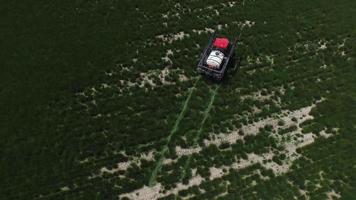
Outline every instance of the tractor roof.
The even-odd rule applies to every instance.
[[[216,38],[213,43],[214,46],[218,48],[225,49],[227,48],[229,44],[229,40],[226,38]]]

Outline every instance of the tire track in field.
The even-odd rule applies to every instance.
[[[211,90],[211,97],[208,105],[205,111],[204,110],[204,115],[203,119],[200,124],[200,126],[198,130],[196,135],[193,140],[193,146],[197,145],[197,143],[201,135],[206,121],[209,115],[211,109],[215,100],[216,95],[218,90],[220,87],[221,86],[217,85],[214,90]],[[186,172],[190,164],[191,160],[192,154],[190,154],[184,165],[181,177],[180,176],[180,181],[181,181],[185,178],[186,174]],[[174,199],[177,199],[177,195],[176,198]]]
[[[177,131],[180,123],[183,118],[186,111],[193,92],[196,88],[196,86],[198,82],[200,79],[200,77],[198,77],[194,84],[189,90],[188,95],[186,99],[183,103],[181,111],[178,116],[172,129],[170,132],[170,133],[166,139],[166,143],[163,147],[161,151],[159,153],[159,158],[151,174],[148,185],[151,187],[155,185],[157,175],[161,168],[163,163],[163,159],[165,158],[165,155],[169,150],[168,146],[170,142],[172,137]]]

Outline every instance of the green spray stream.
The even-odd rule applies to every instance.
[[[151,174],[148,185],[151,187],[155,185],[156,183],[156,179],[157,175],[160,170],[162,166],[162,164],[166,154],[169,150],[168,146],[170,142],[172,137],[177,131],[179,127],[179,125],[185,114],[190,100],[193,92],[196,88],[196,86],[199,80],[200,80],[200,76],[195,82],[193,86],[189,89],[187,98],[186,99],[183,103],[181,111],[178,116],[173,127],[170,132],[170,133],[166,139],[166,143],[163,147],[161,151],[159,153],[159,158]]]
[[[196,135],[193,140],[193,145],[197,145],[199,139],[203,131],[204,126],[207,119],[209,115],[210,111],[213,106],[217,92],[220,86],[216,86],[214,90],[211,90],[211,97],[208,105],[205,111],[204,110],[204,115],[199,128]],[[189,166],[191,161],[191,156],[193,155],[189,155],[189,156],[184,165],[182,174],[180,178],[180,182],[181,181],[185,178],[186,174],[186,170],[187,170]]]

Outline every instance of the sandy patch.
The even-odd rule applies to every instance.
[[[210,167],[209,169],[210,173],[210,177],[209,179],[211,180],[222,177],[224,174],[223,170],[222,168]]]
[[[141,188],[136,190],[129,193],[126,193],[119,196],[119,199],[126,197],[130,199],[141,200],[148,200],[157,199],[163,196],[162,195],[160,192],[162,191],[162,186],[159,182],[159,184],[157,184],[153,187],[144,186]]]
[[[152,187],[143,186],[143,187],[132,192],[119,195],[119,199],[120,198],[126,197],[130,199],[141,200],[152,200],[168,196],[169,195],[173,194],[177,195],[179,191],[185,190],[191,187],[196,185],[200,185],[203,181],[204,180],[200,175],[196,175],[198,176],[195,176],[189,180],[188,184],[186,184],[178,183],[176,187],[172,189],[165,192],[163,192],[163,188],[161,184],[159,183]]]
[[[319,133],[322,137],[327,138],[328,138],[332,136],[334,134],[328,133],[327,134],[325,130],[323,130]]]
[[[253,27],[256,23],[254,21],[246,20],[244,21],[233,21],[232,24],[236,25],[242,29],[243,28],[249,28]]]
[[[255,122],[251,124],[245,125],[238,130],[233,131],[227,134],[219,134],[209,133],[209,139],[205,139],[204,142],[205,146],[209,146],[210,144],[214,144],[219,146],[223,143],[227,142],[231,144],[235,144],[237,140],[243,140],[246,135],[257,135],[260,129],[265,127],[267,125],[271,125],[274,130],[278,128],[283,128],[288,127],[292,125],[297,125],[309,119],[313,119],[313,117],[309,114],[312,108],[315,107],[315,104],[293,111],[285,110],[278,115],[283,117],[274,116],[276,117],[271,117]],[[284,121],[284,125],[280,126],[277,123],[282,120]],[[297,122],[295,122],[291,119],[297,118]],[[243,136],[238,133],[242,131],[244,134]]]
[[[63,186],[65,187],[60,188],[60,190],[66,192],[64,191],[69,191],[71,189],[67,186]]]
[[[150,70],[146,72],[141,72],[139,75],[139,79],[138,79],[134,82],[123,80],[119,81],[120,85],[118,88],[120,92],[121,93],[122,93],[124,88],[128,89],[132,87],[139,86],[137,87],[144,88],[145,86],[149,86],[153,88],[160,87],[157,85],[157,81],[159,81],[164,85],[173,85],[177,83],[170,81],[168,81],[168,78],[172,76],[172,73],[178,73],[179,79],[181,81],[188,81],[189,79],[184,74],[182,70],[178,69],[169,69],[169,67],[166,67],[161,70],[157,69],[153,70]],[[162,60],[164,60],[170,63],[172,62],[170,58],[168,56],[174,53],[170,50],[168,50],[165,57],[162,57]]]
[[[190,155],[195,153],[199,153],[202,149],[200,146],[191,148],[181,148],[180,146],[176,146],[175,149],[177,156],[181,157],[182,156]]]
[[[157,35],[156,38],[160,40],[169,44],[172,44],[174,41],[181,40],[190,36],[188,33],[184,33],[183,31],[179,31],[181,32],[171,34],[163,35]]]
[[[162,165],[170,165],[176,162],[178,160],[176,159],[174,160],[170,158],[165,158],[162,163],[164,164]]]
[[[170,56],[173,56],[173,51],[170,49],[168,49],[164,57],[161,58],[164,62],[169,63],[171,65],[173,63],[171,59],[170,60]]]
[[[206,27],[205,29],[201,30],[192,29],[192,32],[197,34],[200,35],[204,33],[205,34],[210,34],[215,32],[215,30],[211,28]]]
[[[131,157],[129,161],[117,163],[116,167],[109,169],[105,166],[101,168],[98,174],[94,174],[89,177],[89,179],[102,176],[105,173],[113,174],[118,172],[121,171],[125,171],[133,164],[137,164],[135,165],[140,166],[141,164],[141,160],[152,161],[154,161],[154,151],[151,151],[147,153],[141,153],[140,156],[135,157]]]
[[[328,200],[340,199],[341,197],[342,196],[338,193],[337,193],[332,189],[331,191],[327,192],[326,193],[326,194],[328,198]]]

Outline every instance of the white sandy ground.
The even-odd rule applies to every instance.
[[[183,70],[179,69],[170,69],[168,66],[161,69],[150,70],[146,72],[141,72],[138,79],[134,82],[127,80],[118,80],[119,85],[115,83],[101,83],[100,85],[89,88],[84,91],[76,93],[78,97],[82,96],[87,98],[96,96],[97,94],[109,88],[116,88],[121,96],[124,92],[124,89],[128,89],[137,86],[141,88],[149,87],[153,88],[160,87],[156,84],[158,80],[163,85],[173,85],[178,84],[174,81],[167,81],[171,77],[174,72],[178,75],[178,81],[181,82],[189,81],[191,79],[186,76]],[[78,102],[80,104],[88,109],[89,104]],[[106,75],[111,77],[114,72],[107,72]],[[170,50],[168,50],[166,56],[174,53]],[[169,57],[163,57],[162,59],[170,60]],[[96,103],[94,99],[91,104],[95,105]]]
[[[219,30],[222,30],[224,28],[228,28],[229,25],[227,24],[218,24],[214,30],[214,28],[210,27],[206,27],[203,29],[192,29],[192,32],[199,35],[204,34],[210,34],[215,32],[215,29]],[[247,20],[242,22],[235,21],[231,24],[237,25],[242,29],[246,27],[250,28],[254,26],[256,22]]]
[[[332,41],[324,39],[320,39],[318,40],[310,41],[306,41],[301,43],[297,43],[291,47],[288,48],[288,52],[292,53],[296,51],[300,51],[305,53],[306,54],[310,52],[316,52],[316,54],[318,54],[323,51],[329,48],[329,46],[332,46]],[[345,56],[346,56],[345,48],[345,44],[348,39],[349,38],[344,38],[342,41],[337,43],[337,51],[334,52],[334,55]]]
[[[161,41],[165,42],[169,44],[173,43],[174,41],[181,40],[190,36],[189,34],[184,32],[185,31],[179,31],[181,32],[171,34],[163,35],[157,35],[156,38],[161,40]]]
[[[262,64],[266,66],[273,66],[275,62],[275,55],[271,54],[262,54],[258,56],[248,56],[246,57],[247,65],[245,66],[241,66],[241,68],[246,68],[246,66],[262,65],[260,64]]]
[[[318,49],[320,50],[324,50],[327,49],[328,41],[323,40],[319,40],[318,45],[319,45]]]
[[[201,177],[199,174],[192,177],[188,184],[185,185],[181,183],[178,183],[177,187],[174,188],[163,193],[163,186],[159,183],[152,188],[145,186],[137,190],[124,194],[120,195],[120,198],[124,197],[128,197],[130,199],[135,199],[140,200],[147,199],[156,199],[167,196],[171,194],[178,194],[179,191],[187,189],[190,187],[199,185],[203,182],[213,180],[229,174],[229,169],[239,170],[253,165],[259,163],[267,169],[271,169],[278,175],[280,175],[287,172],[293,161],[302,156],[296,153],[296,149],[310,144],[314,142],[313,134],[309,133],[304,136],[299,143],[288,143],[285,145],[289,147],[286,149],[287,158],[288,162],[283,163],[281,166],[277,164],[272,161],[267,161],[265,164],[264,161],[269,160],[274,156],[274,152],[269,152],[261,155],[253,154],[255,153],[248,154],[248,158],[237,161],[230,166],[225,166],[218,168],[212,167],[208,170],[212,173],[208,180]]]
[[[198,176],[195,176],[189,180],[188,184],[186,184],[178,183],[176,187],[168,191],[164,192],[163,191],[163,186],[159,183],[152,187],[144,186],[140,189],[133,191],[133,192],[120,195],[120,198],[126,197],[130,199],[141,200],[149,200],[156,199],[167,196],[171,194],[178,194],[179,191],[188,189],[189,188],[196,185],[200,185],[203,181],[205,179],[200,176],[200,175],[196,175]]]
[[[254,123],[242,126],[240,129],[232,131],[227,134],[219,134],[209,133],[210,138],[203,141],[206,147],[212,144],[219,146],[223,143],[227,142],[233,145],[239,139],[243,140],[245,136],[250,135],[258,135],[259,129],[264,127],[267,125],[271,125],[275,131],[278,128],[287,128],[293,125],[297,125],[313,117],[308,114],[313,107],[315,107],[315,103],[311,106],[308,106],[294,111],[284,110],[279,114],[280,118],[278,116],[266,118]],[[183,156],[187,156],[195,153],[199,153],[203,148],[199,146],[193,147],[183,148],[179,146],[176,146],[175,149],[177,157],[176,159],[167,158],[163,160],[163,165],[167,165],[175,163],[179,158]],[[321,134],[322,136],[331,135],[330,133],[323,133],[326,131],[322,131]],[[282,120],[284,121],[284,125],[280,126],[277,123]],[[241,130],[245,133],[242,137],[239,133]],[[298,121],[296,122],[292,121],[292,118],[296,118]]]
[[[236,25],[241,28],[247,28],[245,27],[250,28],[254,26],[255,26],[256,23],[254,21],[246,20],[244,21],[233,21],[232,24],[235,25]]]
[[[222,177],[224,175],[223,168],[210,167],[209,169],[210,173],[210,178],[208,179],[213,180],[214,180],[214,179]]]
[[[311,199],[310,198],[310,196],[309,196],[307,191],[305,190],[303,190],[301,189],[292,182],[288,180],[287,179],[287,183],[291,186],[295,188],[299,188],[298,189],[299,194],[305,198],[307,200]],[[294,195],[294,199],[297,199],[296,195],[295,197]]]
[[[249,98],[256,100],[263,101],[271,99],[274,95],[275,96],[274,92],[264,95],[261,94],[262,91],[257,91],[255,92],[250,93],[252,94],[244,95],[240,96],[240,99],[243,101]]]
[[[174,55],[173,51],[170,49],[169,48],[166,52],[165,56],[161,58],[162,60],[171,64],[172,64],[172,60],[169,58]]]
[[[197,29],[192,29],[192,32],[197,34],[200,35],[203,33],[206,34],[210,33],[214,33],[216,31],[214,29],[206,27],[206,28],[202,30],[203,29],[195,30]]]
[[[137,164],[135,165],[140,166],[141,164],[141,160],[152,161],[154,160],[154,151],[151,151],[147,153],[140,153],[142,154],[138,157],[132,157],[129,161],[117,163],[116,167],[109,169],[106,167],[105,166],[101,168],[99,174],[94,174],[88,178],[91,179],[100,176],[101,176],[105,173],[113,174],[119,171],[125,171],[133,164]]]
[[[231,8],[235,6],[237,2],[235,1],[229,1],[231,2],[218,3],[220,4],[214,3],[213,5],[209,5],[202,8],[192,10],[191,8],[187,6],[183,6],[179,3],[177,3],[173,6],[171,7],[174,8],[170,10],[165,13],[161,14],[161,16],[162,20],[166,20],[166,21],[170,20],[181,19],[180,13],[188,13],[194,16],[197,16],[201,14],[202,11],[204,15],[203,9],[204,10],[214,10],[215,14],[215,16],[217,16],[221,13],[219,13],[219,9],[221,9],[221,7],[227,7]]]
[[[326,193],[326,194],[328,198],[328,200],[340,199],[341,197],[342,196],[338,193],[337,193],[332,189],[331,191],[327,192]]]
[[[171,69],[168,67],[166,67],[161,70],[158,69],[140,73],[140,79],[135,82],[120,80],[120,85],[121,85],[119,89],[122,94],[123,88],[128,88],[136,86],[138,86],[141,88],[143,88],[148,85],[149,86],[153,88],[154,88],[158,87],[156,83],[154,81],[158,78],[162,85],[174,85],[177,83],[175,82],[170,81],[166,80],[173,74],[171,73],[178,73],[179,79],[182,82],[190,80],[184,73],[183,70],[177,69]],[[166,56],[161,58],[169,62],[171,62],[170,58]],[[170,53],[169,51],[166,53]]]
[[[203,149],[199,146],[191,148],[181,148],[180,146],[176,146],[175,148],[176,154],[178,157],[189,155],[196,153],[198,153]]]
[[[325,129],[324,131],[323,129],[320,133],[321,136],[325,138],[328,138],[332,136],[333,134],[330,133],[326,133]]]
[[[238,140],[243,140],[245,136],[250,135],[257,135],[260,128],[264,128],[267,125],[271,125],[275,129],[280,128],[284,128],[288,127],[292,125],[297,125],[309,119],[313,119],[313,117],[309,114],[312,108],[316,106],[314,103],[313,105],[302,108],[294,111],[284,110],[278,115],[281,117],[269,117],[259,121],[243,126],[239,129],[231,132],[227,134],[216,134],[210,133],[210,139],[204,140],[205,145],[208,146],[212,144],[219,146],[223,143],[227,142],[233,145]],[[284,121],[284,126],[279,126],[278,123],[280,120]],[[238,134],[241,130],[245,134],[243,135]],[[295,118],[299,121],[296,122],[292,121],[293,118]]]
[[[65,186],[59,189],[62,191],[69,191],[71,189],[67,186]]]
[[[197,186],[206,181],[210,181],[225,176],[229,174],[230,169],[239,170],[253,165],[258,163],[266,169],[270,169],[277,175],[283,174],[289,171],[289,169],[295,160],[301,157],[302,155],[297,153],[296,149],[312,144],[315,140],[318,137],[312,133],[302,134],[301,131],[302,130],[299,126],[298,129],[282,136],[275,134],[275,137],[279,137],[281,140],[287,137],[292,138],[301,135],[297,140],[289,140],[280,143],[286,148],[281,153],[286,154],[286,159],[279,165],[271,160],[276,154],[272,151],[259,155],[252,153],[248,154],[246,159],[242,159],[236,160],[231,166],[223,166],[218,168],[213,166],[209,168],[211,174],[209,178],[206,179],[195,173],[187,185],[180,183],[174,188],[163,193],[163,186],[159,183],[155,186],[151,188],[145,186],[132,192],[120,195],[119,198],[126,197],[133,199],[156,199],[167,196],[171,194],[178,194],[179,191],[184,190],[195,185]],[[294,117],[298,119],[297,125],[298,125],[308,119],[314,119],[310,114],[311,109],[317,105],[314,104],[292,112],[284,111],[288,114],[281,118],[286,122],[283,126],[287,127],[293,123],[295,123],[290,119]],[[266,119],[243,127],[245,133],[254,135],[258,133],[258,128],[268,124],[272,125],[275,130],[278,128],[277,122],[278,124],[279,119],[268,118]],[[235,132],[228,134],[222,134],[213,140],[208,141],[211,143],[219,145],[223,141],[227,141],[231,144],[236,143],[236,138],[241,137]],[[188,151],[187,150],[177,149],[183,152],[191,152],[197,153],[197,149]],[[320,137],[324,137],[322,133]]]
[[[319,40],[308,41],[297,43],[287,48],[290,54],[295,54],[296,51],[302,54],[307,54],[310,52],[315,52],[316,55],[321,54],[332,45],[332,41],[323,39],[317,39]],[[266,67],[274,65],[274,59],[275,55],[259,55],[258,57],[254,57],[246,56],[247,65],[241,66],[242,70],[244,68],[254,67],[256,65],[264,65],[261,67],[258,68],[263,71],[267,70],[269,71],[273,71],[273,67]],[[348,38],[344,38],[343,40],[337,43],[337,50],[332,53],[336,56],[340,56],[346,58],[344,59],[351,60],[347,57],[348,53],[345,47],[345,44]],[[243,27],[247,27],[251,28],[255,23],[247,21],[243,24],[236,21],[232,23]],[[253,69],[246,71],[247,74],[251,75],[255,73],[257,69]],[[328,67],[325,63],[321,63],[321,69],[324,69]],[[296,62],[297,60],[292,61]]]
[[[160,80],[163,85],[171,85],[176,83],[172,82],[166,80],[167,78],[170,74],[171,70],[167,67],[163,68],[165,69],[159,70],[154,70],[144,73],[140,73],[140,76],[142,80],[139,84],[139,87],[143,87],[147,84],[153,87],[156,87],[156,85],[157,84],[153,83],[154,79],[154,77],[159,77]]]
[[[280,107],[282,104],[281,100],[280,95],[284,95],[286,90],[284,86],[274,87],[273,91],[269,92],[267,93],[269,94],[262,95],[262,90],[256,91],[251,93],[247,95],[243,95],[239,97],[242,102],[242,103],[247,100],[250,99],[255,101],[264,102],[270,100],[274,105],[275,106]],[[243,117],[248,117],[248,118],[252,117],[256,114],[260,113],[262,110],[262,109],[257,107],[254,105],[253,104],[252,111],[253,112],[244,112],[240,114],[236,114],[233,116],[237,119],[241,119]],[[265,107],[268,108],[269,104],[264,104]],[[236,92],[238,93],[240,92],[237,88]],[[277,90],[279,93],[281,94],[277,94]]]

